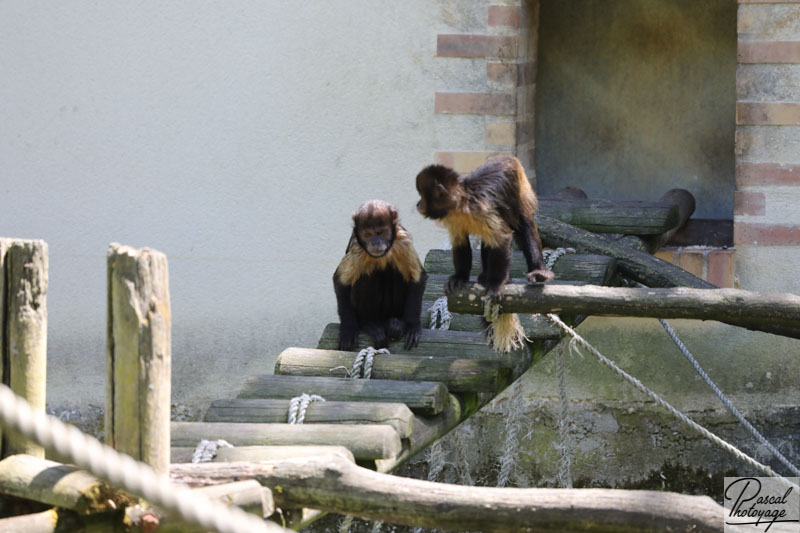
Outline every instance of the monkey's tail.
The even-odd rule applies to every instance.
[[[487,340],[496,352],[507,353],[524,347],[526,341],[529,341],[526,335],[518,315],[515,313],[499,313],[492,321],[488,315],[484,318],[488,322],[487,335]]]

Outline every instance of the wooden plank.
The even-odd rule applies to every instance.
[[[251,479],[193,489],[198,493],[210,499],[218,501],[226,505],[239,507],[245,511],[265,518],[273,514],[275,508],[271,490],[262,486],[255,480]]]
[[[212,440],[223,439],[235,446],[288,445],[334,445],[347,447],[356,459],[361,460],[387,459],[396,457],[402,450],[400,437],[392,427],[387,425],[288,424],[262,423],[225,423],[171,422],[172,446],[181,447],[194,446],[203,439]]]
[[[217,454],[212,461],[222,462],[273,461],[305,457],[309,457],[332,454],[339,454],[352,462],[356,461],[351,453],[346,447],[325,445],[321,446],[295,446],[287,445],[285,446],[250,446],[222,447],[217,450]],[[171,463],[191,463],[195,447],[171,447]]]
[[[309,403],[303,423],[309,424],[320,423],[353,424],[387,424],[393,427],[403,439],[408,437],[414,426],[414,415],[408,407],[401,403],[377,403],[327,401]],[[224,399],[212,402],[205,415],[204,422],[245,422],[286,423],[291,400],[277,399]]]
[[[678,225],[678,209],[674,204],[658,202],[618,201],[595,199],[540,197],[538,215],[550,217],[592,232],[605,233],[617,233],[643,235],[654,235],[663,233]]]
[[[111,487],[105,482],[73,466],[59,463],[28,455],[12,455],[0,461],[0,493],[75,511],[81,514],[87,514],[116,509],[134,502],[135,498]]]
[[[532,340],[543,339],[556,339],[561,337],[560,331],[543,317],[536,315],[520,315],[520,319],[527,337]],[[474,315],[456,313],[452,313],[452,319],[450,325],[449,330],[454,331],[465,331],[482,332],[485,328],[482,317]],[[430,324],[430,308],[434,302],[432,301],[424,301],[422,307],[422,323],[424,327]]]
[[[169,432],[171,389],[171,321],[167,259],[163,253],[146,248],[137,249],[112,243],[109,247],[107,258],[108,291],[106,409],[106,442],[117,450],[149,464],[158,472],[166,472],[169,464]]]
[[[419,346],[411,350],[404,350],[402,341],[390,341],[388,348],[392,354],[405,354],[438,358],[440,357],[466,359],[480,361],[495,361],[508,368],[512,368],[516,366],[527,357],[527,352],[522,350],[506,353],[495,352],[487,343],[485,335],[481,332],[453,331],[444,331],[423,329]],[[316,348],[335,351],[338,345],[339,324],[328,324],[325,329]],[[362,332],[359,336],[358,351],[371,345],[372,339]],[[348,354],[350,359],[349,363],[343,363],[350,369],[354,357],[353,352],[340,352]],[[315,375],[343,375],[329,373]]]
[[[554,265],[553,270],[557,280],[568,280],[572,282],[583,282],[598,285],[608,284],[616,270],[616,260],[608,255],[588,254],[567,254],[560,257]],[[430,276],[437,274],[453,274],[452,250],[430,250],[425,258],[425,268],[429,275],[428,287],[432,286],[432,281],[440,278]],[[521,251],[513,251],[510,272],[511,278],[524,278],[527,271],[527,267]],[[475,277],[481,271],[480,258],[480,252],[476,248],[472,255],[472,273]],[[435,293],[426,289],[426,299],[435,299]],[[434,287],[441,284],[433,283]]]
[[[498,391],[505,386],[510,372],[497,361],[461,359],[449,357],[398,355],[392,354],[375,357],[371,375],[378,379],[422,381],[436,381],[444,383],[450,391],[458,392]],[[345,377],[354,360],[353,352],[298,348],[288,348],[279,355],[275,367],[275,374],[288,375],[323,376],[330,375],[337,377]]]
[[[402,403],[408,406],[412,411],[433,414],[439,413],[444,409],[449,398],[447,388],[444,384],[435,382],[382,380],[378,379],[358,380],[328,377],[257,375],[247,379],[237,397],[241,399],[262,398],[292,399],[304,393],[317,394],[331,401],[388,402]]]
[[[4,359],[3,364],[8,372],[4,379],[14,393],[26,399],[34,409],[44,411],[46,400],[47,329],[48,247],[44,241],[24,241],[18,240],[10,243],[5,254],[5,267],[6,281]],[[15,434],[6,434],[4,455],[23,454],[44,457],[44,448]]]

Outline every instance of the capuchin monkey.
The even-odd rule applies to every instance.
[[[363,331],[372,337],[376,348],[386,347],[388,340],[404,338],[404,348],[409,349],[418,344],[421,332],[420,314],[427,275],[414,248],[411,236],[398,222],[398,211],[390,204],[380,200],[373,200],[362,204],[353,215],[354,226],[345,255],[334,274],[333,280],[340,320],[340,336],[338,348],[342,350],[351,350],[357,345],[359,331]]]
[[[544,265],[541,242],[534,219],[537,202],[536,196],[518,159],[512,156],[496,156],[467,176],[461,176],[450,168],[440,165],[432,165],[423,169],[416,177],[416,186],[421,198],[416,207],[423,216],[442,222],[449,232],[455,273],[446,282],[445,291],[448,295],[468,282],[473,257],[468,235],[481,236],[481,260],[482,270],[477,279],[486,289],[486,299],[496,304],[501,303],[504,283],[508,280],[512,250],[512,237],[516,238],[526,260],[528,272],[526,276],[530,283],[553,280],[555,275]]]

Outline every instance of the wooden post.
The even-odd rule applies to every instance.
[[[2,381],[10,387],[14,393],[26,399],[33,407],[44,411],[46,394],[47,309],[46,296],[48,281],[48,247],[44,241],[19,241],[0,242],[0,268],[3,272],[4,283],[0,284],[0,301],[4,310],[0,312],[2,357]],[[44,451],[42,447],[16,435],[9,434],[4,437],[3,456],[22,453],[44,458]]]
[[[108,288],[106,418],[105,422],[107,443],[119,451],[151,465],[157,472],[166,473],[169,467],[170,443],[171,358],[171,323],[167,259],[163,253],[147,248],[137,249],[112,243],[108,251]]]

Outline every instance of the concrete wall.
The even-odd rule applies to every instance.
[[[290,345],[314,346],[325,323],[337,320],[331,278],[350,234],[350,214],[364,200],[379,197],[399,205],[401,220],[415,238],[419,253],[446,241],[446,233],[416,214],[413,178],[421,167],[432,162],[435,146],[468,146],[474,134],[468,127],[445,127],[433,119],[434,93],[444,85],[477,90],[470,60],[445,64],[436,57],[436,34],[461,32],[466,21],[486,16],[486,2],[273,1],[71,4],[0,2],[0,236],[46,239],[50,246],[49,343],[48,403],[53,406],[102,405],[105,349],[105,250],[110,241],[159,249],[169,257],[173,314],[174,399],[199,408],[214,399],[231,395],[248,374],[271,372],[278,351]]]

